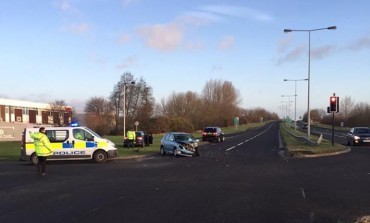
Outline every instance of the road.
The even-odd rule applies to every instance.
[[[335,156],[310,159],[298,159],[281,156],[279,147],[278,124],[272,123],[260,128],[227,138],[223,143],[207,143],[200,147],[201,156],[192,158],[186,157],[182,158],[156,155],[152,157],[129,160],[116,160],[101,164],[86,162],[50,162],[48,166],[49,174],[45,177],[36,176],[34,167],[24,162],[0,162],[0,222],[90,222],[266,222],[302,223],[311,222],[352,222],[356,218],[370,214],[370,198],[369,194],[370,182],[370,147],[354,147],[350,153]]]

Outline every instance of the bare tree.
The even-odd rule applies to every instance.
[[[123,125],[122,119],[124,114],[126,118],[126,126],[133,128],[135,120],[141,123],[147,123],[146,121],[150,119],[153,114],[154,107],[155,103],[154,99],[152,95],[152,88],[146,84],[143,78],[138,79],[140,80],[135,79],[131,73],[127,72],[127,73],[122,74],[120,81],[116,84],[112,93],[110,99],[114,107],[115,113],[116,124],[115,129],[116,135],[122,129]],[[125,106],[125,112],[123,110]]]
[[[354,107],[351,113],[349,114],[348,119],[348,125],[351,126],[370,126],[370,106],[368,103],[362,102],[361,103],[357,103]]]
[[[66,104],[64,100],[55,100],[54,102],[48,103],[50,104],[51,112],[53,115],[53,124],[59,126],[64,126],[68,120],[64,120],[65,114],[67,112],[69,112],[65,109],[67,108]]]
[[[88,100],[84,109],[86,113],[87,117],[86,118],[86,122],[88,127],[94,130],[98,133],[102,135],[109,133],[114,123],[113,121],[114,119],[114,110],[113,106],[110,101],[102,97],[93,97]]]
[[[195,128],[199,128],[200,116],[202,109],[202,101],[198,94],[194,92],[189,91],[185,93],[173,93],[169,96],[167,100],[163,99],[161,103],[162,109],[163,114],[171,118],[180,117],[191,123]]]
[[[340,109],[340,114],[342,114],[345,124],[346,125],[348,117],[351,112],[352,111],[355,104],[353,100],[352,100],[350,96],[345,96],[340,102],[340,106],[339,111]]]
[[[212,125],[227,126],[233,122],[233,117],[237,116],[238,110],[238,106],[240,102],[240,98],[239,93],[232,84],[231,82],[227,81],[216,80],[208,81],[203,89],[203,93],[202,95],[204,108],[203,113],[207,114],[204,125]]]

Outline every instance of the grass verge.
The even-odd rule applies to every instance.
[[[348,148],[340,144],[336,144],[332,145],[331,141],[324,139],[322,141],[319,145],[310,145],[306,143],[299,140],[298,140],[287,132],[288,131],[298,136],[305,136],[306,134],[291,128],[288,128],[284,126],[286,124],[281,123],[280,126],[280,131],[286,147],[290,155],[296,156],[303,155],[312,155],[327,154],[339,152],[344,151]],[[311,141],[316,141],[317,143],[318,137],[319,136],[311,135]]]

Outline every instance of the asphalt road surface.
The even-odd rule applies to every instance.
[[[159,222],[266,222],[300,223],[313,222],[333,223],[352,222],[361,216],[370,215],[370,146],[353,147],[350,153],[335,156],[305,159],[298,159],[281,156],[279,145],[278,123],[272,123],[260,128],[227,138],[223,143],[207,143],[200,147],[201,156],[192,158],[155,155],[147,158],[127,160],[115,160],[100,164],[89,162],[48,162],[48,176],[42,178],[36,174],[35,167],[26,162],[0,162],[0,223],[25,222],[29,223],[38,222]]]

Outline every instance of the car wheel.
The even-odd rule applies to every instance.
[[[173,151],[173,156],[176,157],[177,156],[176,152],[176,148],[174,148]]]
[[[161,156],[162,155],[166,155],[166,152],[164,150],[163,145],[160,149]]]
[[[30,159],[33,164],[36,165],[37,165],[39,161],[37,156],[36,153],[34,153],[32,154]]]
[[[219,136],[216,140],[217,144],[218,143],[221,141]]]
[[[223,136],[222,135],[221,142],[224,142],[225,141],[225,137]]]
[[[107,154],[103,151],[96,151],[93,156],[93,160],[97,163],[102,163],[106,161],[107,159]]]

